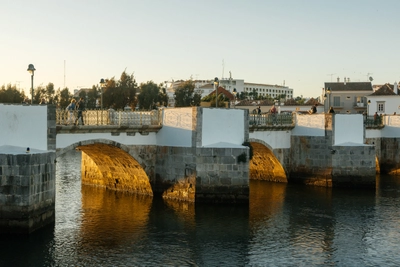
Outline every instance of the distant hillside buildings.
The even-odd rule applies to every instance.
[[[249,92],[257,92],[258,96],[263,96],[265,97],[269,95],[272,98],[276,98],[277,96],[285,94],[287,99],[293,98],[293,89],[283,85],[275,85],[256,83],[250,83],[246,82],[242,79],[237,79],[228,78],[219,80],[219,86],[224,88],[232,94],[235,88],[238,95],[243,92],[251,93]],[[203,97],[207,96],[215,90],[214,84],[214,80],[194,80],[195,87],[195,91],[201,94],[202,98]],[[170,82],[168,87],[167,92],[171,102],[169,106],[173,106],[173,95],[176,89],[183,80]]]

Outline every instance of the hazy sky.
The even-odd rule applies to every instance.
[[[351,81],[368,81],[369,75],[374,78],[373,84],[400,81],[400,21],[399,16],[400,0],[274,0],[95,0],[0,0],[0,85],[15,84],[29,94],[30,74],[26,71],[29,63],[35,65],[34,87],[52,82],[58,88],[87,88],[98,83],[101,78],[118,78],[124,70],[134,75],[138,83],[152,80],[157,83],[174,79],[199,79],[228,78],[230,70],[234,79],[243,79],[247,82],[285,85],[294,89],[294,96],[318,96],[325,82],[336,81],[336,77],[349,77]]]

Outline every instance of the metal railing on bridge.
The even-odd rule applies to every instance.
[[[294,117],[293,113],[284,113],[278,114],[264,113],[262,114],[251,114],[249,120],[249,124],[252,126],[258,125],[265,126],[290,126],[294,125]]]
[[[365,119],[365,126],[368,128],[380,128],[384,126],[383,117],[381,116],[366,116]]]
[[[111,109],[109,110],[89,110],[83,111],[83,115],[84,125],[109,125],[126,126],[130,126],[157,125],[161,125],[161,115],[160,111],[156,110],[150,111],[116,111]],[[78,112],[73,110],[72,114],[68,111],[60,109],[56,109],[56,125],[74,125],[78,114]],[[80,121],[77,123],[81,123]]]

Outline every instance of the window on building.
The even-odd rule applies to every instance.
[[[333,101],[333,105],[336,107],[340,107],[340,96],[334,96]]]
[[[385,109],[384,102],[377,102],[377,111],[380,113],[384,113],[385,111]]]

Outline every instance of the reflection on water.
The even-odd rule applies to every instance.
[[[0,237],[0,266],[396,266],[400,265],[399,249],[400,231],[400,178],[387,176],[377,177],[377,190],[363,190],[335,189],[255,181],[250,182],[250,206],[207,205],[170,201],[80,185],[80,156],[78,152],[72,152],[57,159],[56,225],[39,231],[29,236]]]

